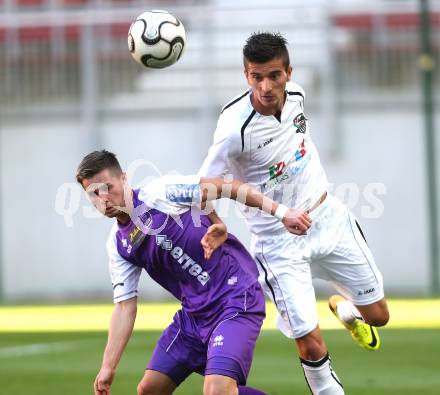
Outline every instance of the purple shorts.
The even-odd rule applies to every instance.
[[[265,305],[264,296],[260,284],[256,283],[244,291],[242,296],[244,302],[241,308],[234,307],[235,312],[226,305],[223,311],[214,321],[210,316],[210,327],[209,335],[205,337],[206,327],[201,320],[189,315],[182,309],[175,314],[173,321],[164,331],[157,344],[147,368],[166,374],[178,385],[187,377],[194,372],[204,375],[218,374],[230,377],[236,380],[239,385],[245,385],[250,370],[255,346],[265,315]]]

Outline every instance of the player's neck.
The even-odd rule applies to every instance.
[[[130,217],[129,214],[126,213],[122,213],[118,215],[117,214],[116,218],[119,224],[124,225],[125,225],[130,221]]]
[[[116,218],[119,224],[124,225],[125,225],[131,220],[130,216],[133,211],[133,192],[132,188],[127,185],[124,189],[124,198],[125,206],[123,210],[119,212]]]
[[[272,107],[265,106],[255,99],[253,94],[252,93],[250,97],[251,103],[254,109],[260,114],[266,116],[275,116],[279,121],[281,118],[281,113],[285,103],[287,94],[285,92],[284,96],[283,101],[279,103],[279,104]]]

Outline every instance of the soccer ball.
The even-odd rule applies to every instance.
[[[186,41],[185,29],[182,23],[175,17],[166,11],[158,10],[154,10],[145,12],[138,16],[131,26],[128,33],[128,44],[129,50],[135,60],[146,67],[155,69],[168,67],[180,59],[185,47]]]

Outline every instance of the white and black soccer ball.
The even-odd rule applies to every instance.
[[[184,26],[178,19],[168,12],[160,10],[153,10],[145,12],[138,16],[131,26],[128,33],[128,44],[129,50],[134,59],[141,64],[147,67],[156,69],[168,67],[178,61],[182,55],[186,44],[186,38]]]

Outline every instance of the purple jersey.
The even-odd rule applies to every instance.
[[[189,196],[183,196],[179,199],[165,192],[172,179],[174,185],[194,191],[198,187],[199,179],[195,177],[163,177],[145,188],[133,191],[134,215],[126,225],[117,224],[113,229],[107,246],[109,251],[115,303],[137,295],[137,286],[141,270],[145,269],[152,278],[180,301],[186,312],[205,321],[213,318],[227,307],[233,307],[234,298],[258,281],[258,272],[254,261],[244,247],[233,235],[229,235],[225,243],[206,261],[200,241],[211,224],[209,218],[192,205],[193,199]]]

